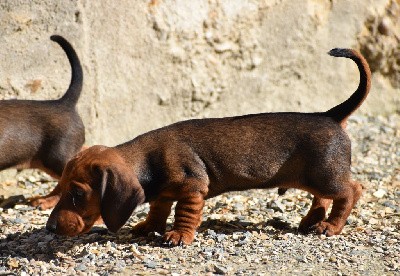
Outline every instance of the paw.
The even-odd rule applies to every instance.
[[[298,230],[300,232],[306,234],[311,232],[315,230],[317,225],[325,220],[325,216],[326,208],[320,207],[319,208],[311,209],[305,217],[303,217],[299,225]]]
[[[192,243],[194,239],[194,233],[189,232],[180,230],[172,230],[165,233],[163,239],[166,244],[170,247],[180,245],[178,246],[188,245]]]
[[[54,207],[58,202],[60,198],[61,197],[57,195],[57,196],[44,197],[42,196],[33,197],[28,199],[28,204],[34,207],[38,207],[41,210],[46,210]]]
[[[152,232],[163,233],[165,232],[166,225],[155,225],[147,222],[147,221],[143,221],[135,225],[131,231],[134,235],[142,236],[146,236],[150,233]]]
[[[324,218],[312,216],[305,216],[301,221],[299,225],[298,230],[300,233],[307,234],[316,230],[316,228],[322,221],[323,223]]]
[[[335,225],[329,222],[326,221],[318,223],[315,227],[315,230],[317,234],[323,234],[327,236],[328,237],[335,235],[337,235],[341,233],[343,227],[341,226]]]

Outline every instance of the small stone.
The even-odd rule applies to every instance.
[[[136,216],[140,219],[141,218],[145,218],[147,216],[147,212],[142,211],[137,213],[136,212]]]
[[[382,189],[378,189],[377,191],[373,193],[373,196],[377,198],[383,198],[386,193],[386,191]]]
[[[241,237],[241,233],[240,232],[236,232],[232,234],[232,238],[233,240],[237,240]]]
[[[207,235],[211,236],[212,238],[216,236],[216,232],[214,230],[208,229],[207,231]]]
[[[152,261],[145,261],[145,266],[148,268],[155,269],[156,267],[156,263]]]
[[[368,222],[370,223],[368,224],[375,225],[379,223],[379,222],[380,221],[374,218],[370,218]]]
[[[81,263],[79,264],[75,267],[76,272],[77,271],[85,271],[87,269],[86,265],[85,265],[82,263]]]
[[[221,274],[223,275],[227,274],[228,270],[226,267],[215,264],[214,266],[214,270],[217,274]]]
[[[250,242],[250,239],[248,237],[244,237],[246,238],[240,240],[238,243],[240,245],[244,245]]]
[[[217,241],[220,242],[224,240],[225,240],[226,236],[225,234],[218,234],[217,237]]]
[[[234,211],[241,211],[245,210],[245,208],[243,204],[241,203],[235,203],[233,206]]]
[[[26,222],[27,221],[18,217],[16,218],[15,218],[13,222],[16,224],[21,224]]]
[[[20,265],[18,260],[13,258],[11,258],[7,263],[10,268],[18,268]]]

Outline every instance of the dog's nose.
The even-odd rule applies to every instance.
[[[55,232],[57,228],[57,224],[55,223],[47,223],[46,225],[46,229],[51,232],[53,233]]]

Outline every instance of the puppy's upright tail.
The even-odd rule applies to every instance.
[[[65,52],[67,56],[71,66],[71,73],[72,75],[69,87],[66,92],[59,100],[63,104],[73,107],[75,106],[80,96],[83,84],[83,71],[81,66],[80,61],[75,51],[71,45],[66,39],[61,36],[57,35],[53,35],[49,38],[53,41],[57,42],[62,48]]]
[[[335,57],[344,57],[352,59],[357,65],[360,73],[360,81],[357,89],[347,100],[340,104],[332,108],[325,113],[328,116],[332,118],[343,126],[345,126],[347,118],[358,108],[366,98],[369,92],[371,85],[371,72],[368,64],[364,57],[358,51],[350,49],[335,48],[329,51],[328,54]]]

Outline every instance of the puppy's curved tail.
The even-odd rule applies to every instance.
[[[336,106],[332,108],[325,113],[328,116],[332,118],[344,127],[346,123],[347,118],[361,105],[366,98],[369,92],[371,85],[371,72],[368,64],[364,57],[357,50],[338,48],[336,48],[329,51],[328,54],[335,57],[343,57],[352,59],[357,65],[360,73],[360,81],[357,89],[347,100]]]
[[[57,35],[53,35],[49,38],[53,41],[58,43],[62,48],[65,52],[67,56],[71,66],[71,75],[72,73],[70,84],[66,92],[58,101],[67,106],[71,107],[75,106],[80,96],[83,84],[83,72],[81,64],[79,59],[75,51],[70,43],[66,39],[61,36]]]

